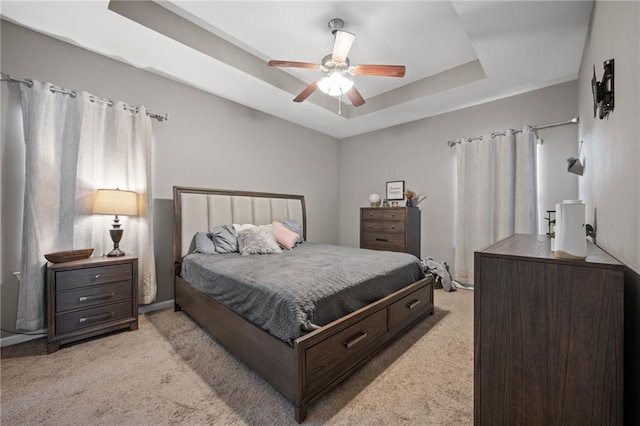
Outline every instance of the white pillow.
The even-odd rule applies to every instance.
[[[241,224],[237,224],[235,223],[231,225],[233,226],[233,227],[236,232],[237,233],[242,230],[248,229],[254,227],[256,227],[257,226],[249,223]]]
[[[273,234],[272,225],[261,225],[259,226],[253,226],[237,231],[237,236],[240,254],[244,256],[251,254],[276,254],[283,253]]]

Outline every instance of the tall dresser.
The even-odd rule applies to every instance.
[[[475,336],[474,413],[475,425],[621,425],[623,421],[623,264],[590,242],[586,261],[557,259],[551,254],[549,237],[534,235],[515,235],[475,253],[475,287],[474,332]]]
[[[421,229],[420,210],[416,207],[398,207],[384,208],[361,208],[360,237],[360,248],[404,252],[420,257],[420,237]]]

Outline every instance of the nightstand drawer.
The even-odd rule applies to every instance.
[[[89,307],[102,304],[109,303],[132,298],[132,284],[130,280],[120,282],[81,288],[76,290],[61,292],[56,292],[56,313],[58,313],[69,310]]]
[[[84,328],[103,324],[119,320],[133,317],[132,306],[132,302],[128,300],[119,303],[101,306],[93,308],[70,312],[56,315],[56,333],[64,333]]]
[[[68,270],[56,272],[56,291],[66,290],[76,288],[106,283],[120,281],[131,280],[133,275],[132,267],[130,263],[125,264],[120,264],[80,269]]]

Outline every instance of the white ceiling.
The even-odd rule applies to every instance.
[[[422,1],[352,2],[332,1],[316,2],[226,1],[114,2],[103,1],[77,2],[35,2],[1,1],[0,10],[2,18],[98,53],[333,136],[343,138],[419,119],[556,84],[577,78],[592,7],[592,1]],[[405,78],[357,76],[354,83],[367,102],[363,107],[355,108],[345,99],[338,116],[338,100],[318,91],[301,104],[292,102],[293,98],[310,83],[319,78],[320,71],[267,67],[266,62],[271,59],[317,63],[332,50],[333,37],[326,25],[335,16],[345,20],[345,30],[357,35],[349,56],[351,64],[380,64],[407,65]],[[162,105],[148,105],[152,109],[162,113]]]

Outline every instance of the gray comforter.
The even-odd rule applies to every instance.
[[[406,286],[424,277],[419,260],[413,255],[311,243],[307,242],[290,251],[285,251],[281,254],[241,256],[237,253],[209,255],[194,253],[184,257],[182,267],[182,275],[184,279],[229,308],[278,338],[290,344],[304,333],[318,328]]]

